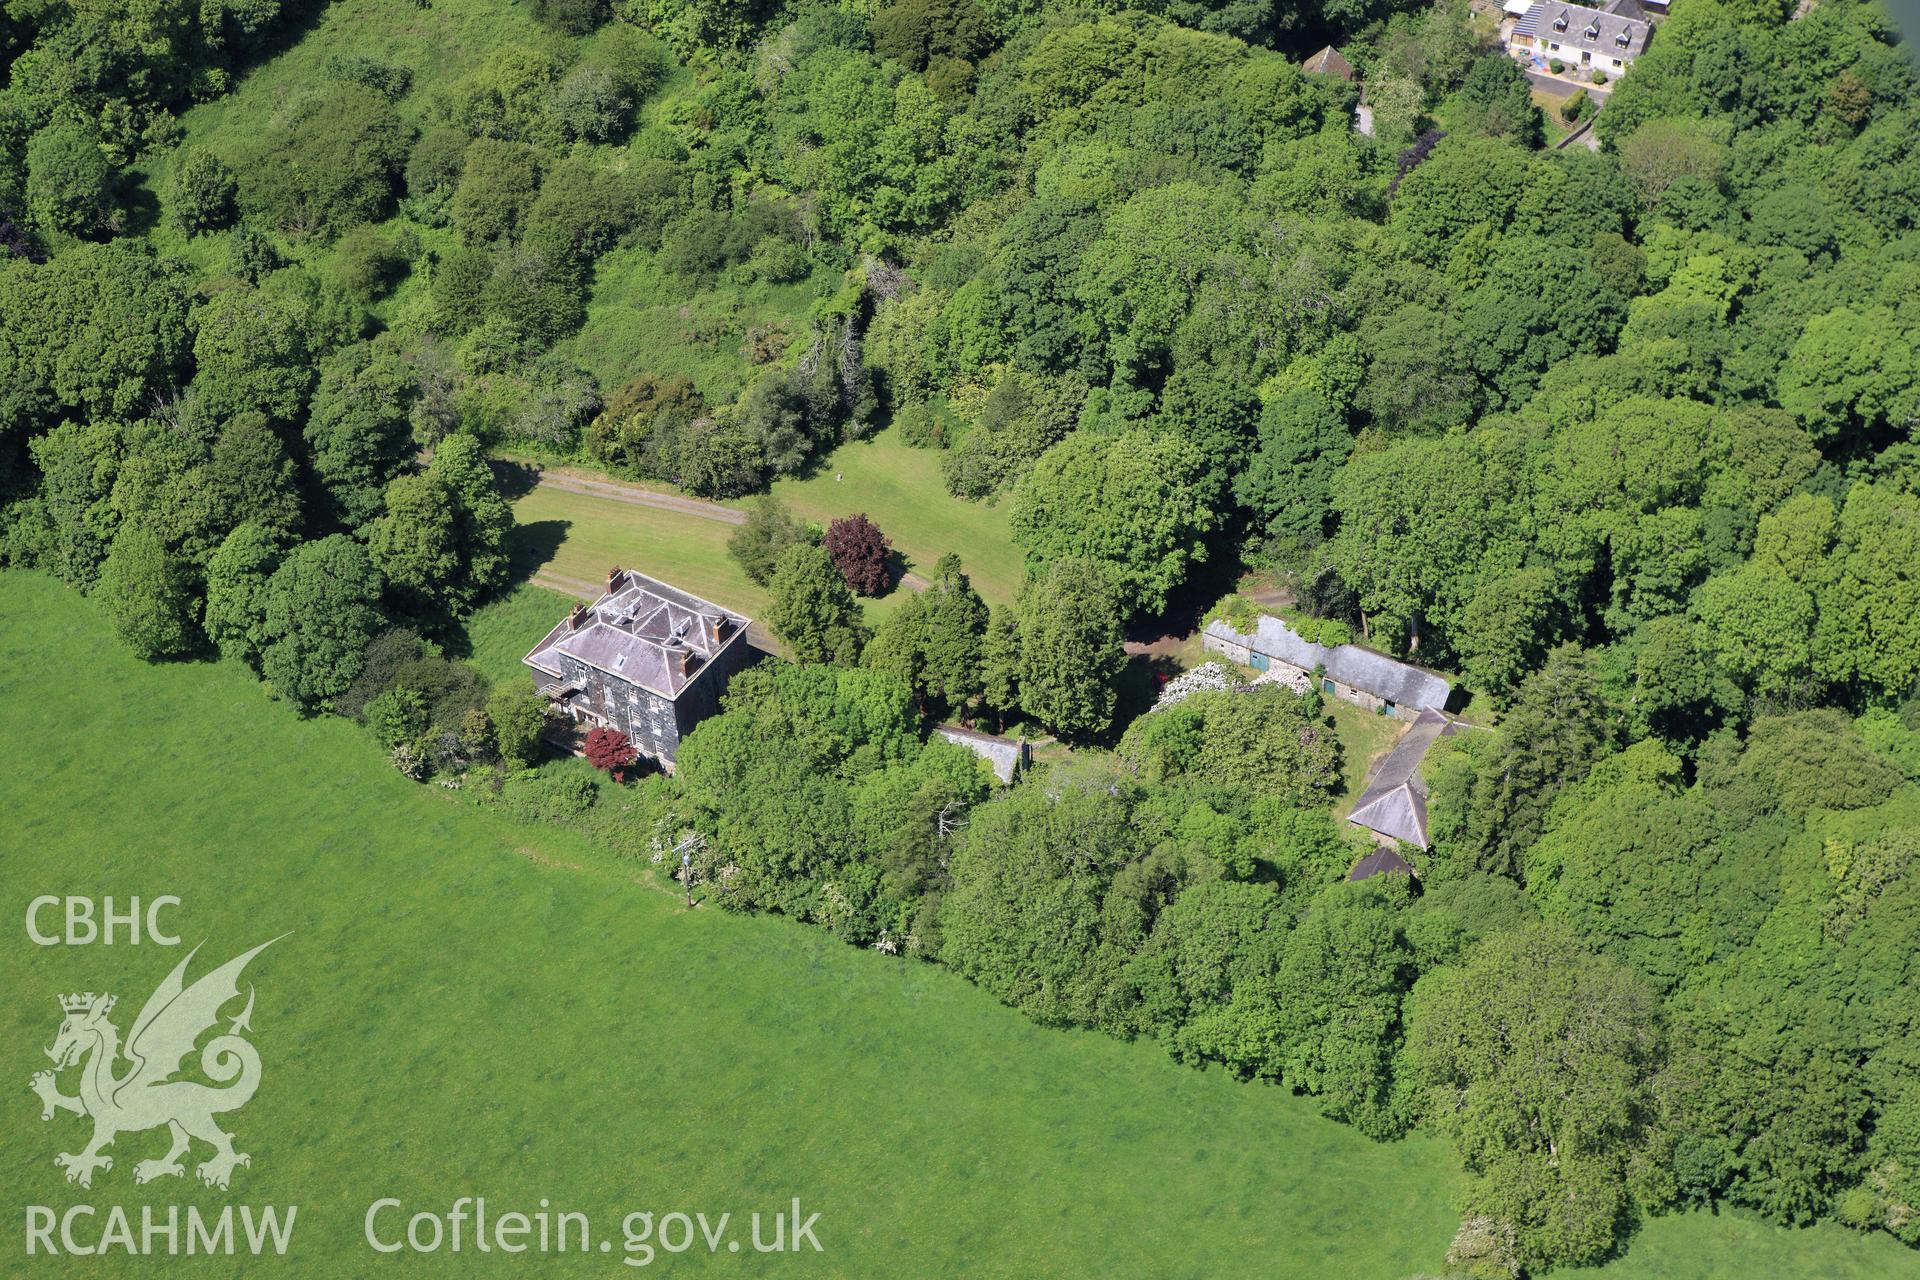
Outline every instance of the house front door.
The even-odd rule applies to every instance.
[[[1256,671],[1264,672],[1269,669],[1269,656],[1259,652],[1250,653],[1249,665]]]

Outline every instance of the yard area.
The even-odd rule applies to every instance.
[[[1344,793],[1334,807],[1335,817],[1344,817],[1351,809],[1363,789],[1365,779],[1374,760],[1389,750],[1408,722],[1367,710],[1337,697],[1324,697],[1323,704],[1332,720],[1341,746]]]

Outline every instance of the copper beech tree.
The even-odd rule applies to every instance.
[[[889,540],[864,513],[833,520],[826,533],[824,545],[851,589],[860,595],[877,596],[886,590],[890,579],[887,561],[890,545]]]

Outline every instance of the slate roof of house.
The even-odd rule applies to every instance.
[[[1367,779],[1366,788],[1349,815],[1349,821],[1395,839],[1425,849],[1429,847],[1426,805],[1427,789],[1418,769],[1434,740],[1451,732],[1452,722],[1439,713],[1424,710]]]
[[[1328,676],[1338,682],[1362,690],[1403,707],[1438,710],[1444,707],[1450,687],[1446,678],[1352,643],[1329,648],[1306,640],[1279,619],[1263,613],[1252,637],[1236,631],[1222,618],[1210,623],[1205,632],[1306,670],[1324,667]]]
[[[1380,848],[1358,860],[1347,876],[1349,882],[1365,880],[1377,875],[1398,873],[1411,876],[1414,870],[1399,854],[1390,849]]]
[[[1355,80],[1355,71],[1350,62],[1331,46],[1326,46],[1303,62],[1303,70],[1308,73],[1334,75],[1344,80],[1351,81]]]
[[[527,665],[554,677],[564,676],[561,655],[574,657],[594,668],[674,699],[729,645],[739,641],[750,620],[642,574],[617,569],[609,577],[608,590],[594,601],[569,612],[523,660]]]
[[[1599,55],[1626,58],[1636,57],[1644,50],[1651,27],[1644,17],[1600,10],[1576,4],[1557,3],[1552,0],[1538,0],[1516,24],[1513,36],[1533,35],[1560,43],[1563,50],[1587,50]]]

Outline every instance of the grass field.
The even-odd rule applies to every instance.
[[[767,601],[766,591],[752,583],[728,554],[726,543],[734,527],[717,521],[549,487],[536,487],[514,501],[520,572],[536,568],[587,582],[601,582],[612,565],[633,568],[753,617],[764,617]]]
[[[467,624],[467,636],[472,649],[464,656],[494,684],[524,681],[531,685],[530,673],[520,660],[565,614],[575,602],[575,598],[528,583],[521,583],[477,611]]]
[[[233,664],[142,666],[113,643],[87,602],[46,577],[0,573],[0,741],[7,745],[4,908],[16,922],[35,893],[182,897],[171,921],[210,966],[270,936],[292,932],[253,963],[253,1035],[266,1065],[260,1093],[226,1122],[253,1158],[226,1194],[183,1180],[133,1185],[130,1164],[159,1151],[155,1134],[124,1135],[90,1191],[66,1185],[51,1158],[84,1136],[71,1115],[43,1124],[25,1084],[59,1020],[56,992],[114,990],[121,1028],[182,952],[153,946],[37,947],[18,932],[0,946],[0,1073],[19,1085],[0,1137],[0,1196],[13,1205],[199,1205],[300,1205],[286,1260],[32,1259],[18,1275],[497,1275],[612,1275],[626,1211],[768,1212],[800,1196],[826,1250],[768,1263],[804,1275],[1322,1277],[1393,1280],[1434,1267],[1451,1233],[1456,1176],[1444,1147],[1427,1139],[1373,1145],[1282,1091],[1176,1067],[1154,1046],[1041,1030],[944,971],[851,949],[808,927],[684,908],[638,873],[561,831],[521,826],[400,778],[350,723],[299,720]],[[1912,1274],[1913,1255],[1884,1236],[1779,1231],[1739,1216],[1655,1221],[1607,1280],[1743,1280],[1754,1275],[1866,1280]],[[469,1252],[381,1261],[362,1241],[362,1216],[376,1197],[442,1213],[461,1195],[486,1195],[494,1213],[551,1206],[585,1212],[616,1253],[528,1258]],[[696,1251],[658,1259],[676,1273],[736,1267]]]
[[[819,271],[813,279],[784,285],[711,284],[701,288],[661,270],[656,255],[638,247],[611,251],[597,262],[595,291],[581,331],[557,348],[591,372],[608,392],[642,372],[687,377],[713,405],[734,400],[755,370],[742,348],[753,330],[769,334],[768,344],[777,350],[808,334],[807,311],[812,298],[832,293],[839,285],[838,272]]]
[[[782,1261],[783,1275],[1334,1275],[1395,1280],[1435,1259],[1451,1232],[1451,1159],[1434,1141],[1373,1145],[1280,1091],[1178,1068],[1155,1047],[1041,1030],[948,973],[855,950],[790,922],[692,912],[565,834],[515,825],[399,778],[356,727],[333,719],[302,723],[233,665],[140,665],[117,647],[82,599],[40,576],[0,574],[0,739],[8,744],[6,913],[17,923],[34,893],[179,894],[178,929],[212,964],[291,929],[248,970],[259,994],[252,1025],[267,1069],[258,1097],[228,1123],[253,1159],[226,1196],[188,1181],[133,1186],[130,1164],[153,1153],[155,1135],[125,1136],[90,1192],[65,1184],[51,1157],[82,1138],[73,1116],[42,1124],[26,1084],[58,1022],[57,992],[112,989],[122,997],[121,1028],[181,954],[165,947],[36,948],[15,928],[4,945],[1,1072],[16,1088],[0,1144],[0,1186],[11,1205],[299,1204],[294,1251],[283,1265],[197,1259],[193,1275],[617,1275],[604,1257],[522,1260],[466,1253],[380,1266],[359,1235],[366,1205],[382,1195],[442,1211],[460,1194],[531,1210],[542,1196],[611,1225],[625,1209],[747,1211],[803,1199],[827,1252]],[[119,1261],[86,1274],[172,1274],[162,1262]],[[84,681],[60,654],[88,652]],[[672,1270],[700,1270],[704,1258],[688,1253]]]
[[[991,603],[1010,602],[1025,577],[1022,556],[1011,540],[1005,504],[993,507],[950,496],[940,472],[938,450],[907,447],[889,430],[869,440],[846,443],[827,457],[810,477],[777,481],[772,491],[798,514],[819,521],[865,511],[920,572],[927,573],[941,555],[957,551],[976,589]]]

